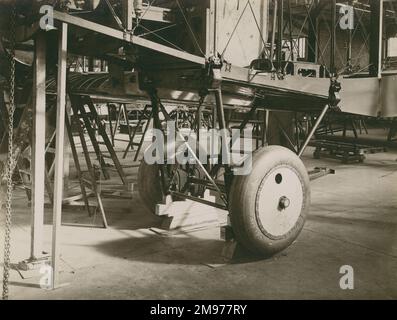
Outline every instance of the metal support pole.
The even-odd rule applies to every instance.
[[[288,13],[289,21],[288,19],[289,27],[289,36],[291,53],[290,55],[291,61],[295,61],[294,52],[293,34],[293,28],[292,15],[291,4],[291,0],[287,0],[288,9]]]
[[[34,80],[33,84],[34,100],[33,128],[31,163],[32,195],[31,215],[31,245],[30,260],[36,260],[42,257],[44,214],[45,188],[45,151],[46,105],[46,38],[45,33],[39,32],[35,40]]]
[[[227,160],[226,161],[225,164],[229,164],[231,160],[230,155],[230,150],[226,147],[227,145],[227,140],[228,138],[225,131],[227,129],[226,124],[224,112],[224,109],[222,93],[221,89],[216,89],[214,91],[216,103],[217,116],[219,125],[219,128],[221,131],[222,136],[221,137],[223,142],[222,145],[222,149],[223,161]],[[228,166],[225,166],[227,171],[230,169]]]
[[[62,23],[59,30],[58,49],[58,65],[57,88],[57,112],[56,135],[55,173],[54,188],[53,226],[52,239],[52,257],[51,261],[52,267],[52,278],[51,285],[52,289],[57,288],[59,283],[59,233],[61,226],[62,207],[63,195],[63,163],[64,149],[65,123],[66,99],[66,84],[67,62],[67,36],[68,24]]]
[[[224,112],[224,107],[223,102],[222,93],[220,89],[216,89],[218,90],[214,90],[216,102],[216,106],[217,116],[219,124],[219,129],[224,130],[222,129],[226,129],[226,124]]]
[[[267,109],[265,109],[264,122],[263,134],[262,147],[264,147],[269,144],[268,138],[269,126],[270,111]]]
[[[326,105],[323,110],[312,129],[301,148],[298,154],[298,155],[300,158],[303,154],[309,143],[316,131],[319,126],[324,118],[330,107],[329,105]]]
[[[277,20],[278,4],[278,0],[274,0],[273,16],[272,27],[272,36],[270,54],[270,60],[272,61],[272,65],[273,64],[274,56],[274,46],[276,43],[275,36],[276,32]],[[274,69],[274,65],[273,65],[273,69]]]

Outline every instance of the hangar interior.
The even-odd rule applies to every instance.
[[[397,142],[397,3],[389,0],[69,0],[5,0],[0,2],[0,260],[4,299],[397,299]],[[346,266],[354,270],[354,282],[344,286],[343,277]]]

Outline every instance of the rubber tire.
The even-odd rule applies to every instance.
[[[142,159],[138,172],[138,190],[142,201],[146,209],[153,214],[155,214],[157,204],[163,203],[163,194],[160,182],[159,165],[156,164],[152,165],[148,165],[144,159]],[[177,150],[184,142],[178,142],[176,146]]]
[[[258,151],[253,157],[252,171],[250,175],[244,176],[235,176],[231,188],[229,196],[229,207],[231,222],[235,238],[245,249],[256,255],[264,257],[269,257],[277,253],[282,251],[291,245],[299,235],[304,225],[309,211],[310,203],[310,182],[308,173],[300,158],[294,153],[288,149],[280,146],[269,146]],[[294,227],[286,234],[276,239],[272,239],[262,231],[261,227],[258,223],[256,212],[257,192],[263,180],[270,171],[280,165],[287,165],[294,168],[303,186],[303,201],[301,213]]]
[[[164,196],[161,190],[159,170],[159,166],[157,164],[149,165],[143,160],[140,165],[138,173],[138,189],[140,196],[145,208],[151,213],[154,214],[156,213],[156,206],[164,201]],[[184,200],[177,197],[173,197],[173,201],[182,201]]]
[[[154,215],[156,210],[156,205],[163,201],[163,193],[161,189],[159,170],[158,165],[149,165],[143,160],[140,165],[138,173],[138,190],[142,201],[146,209]]]

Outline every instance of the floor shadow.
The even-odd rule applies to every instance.
[[[251,254],[248,251],[244,252],[239,252],[237,256],[232,259],[225,258],[222,254],[225,243],[223,240],[209,239],[205,239],[186,234],[171,236],[161,236],[154,234],[143,237],[122,239],[106,242],[97,245],[95,248],[102,253],[112,257],[126,260],[162,264],[197,265],[208,265],[241,264],[264,260],[263,257],[259,257]]]
[[[114,229],[131,230],[147,229],[160,226],[163,218],[156,216],[145,209],[138,196],[134,195],[132,199],[125,199],[103,198],[104,210],[109,227]],[[99,228],[103,227],[103,223],[99,209],[100,208],[91,208],[92,212],[96,212],[90,216],[84,206],[80,206],[72,207],[68,206],[63,208],[62,217],[62,223],[69,226],[73,225],[77,226],[79,225],[87,227]],[[44,223],[48,225],[52,224],[52,209],[47,209],[45,213]]]

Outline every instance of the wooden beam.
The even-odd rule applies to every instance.
[[[137,18],[135,5],[134,4],[134,9],[132,13],[132,18],[134,19],[138,18],[143,20],[146,21],[153,21],[168,24],[175,23],[175,17],[173,14],[172,9],[153,6],[147,5],[142,6],[143,15],[142,12],[140,17],[138,17]]]
[[[335,76],[336,70],[335,62],[336,48],[336,23],[337,25],[336,16],[336,0],[331,0],[331,41],[330,64],[329,69],[331,74]]]
[[[277,67],[279,72],[283,71],[282,70],[282,65],[281,67],[282,61],[282,46],[284,34],[283,29],[284,31],[283,25],[284,27],[284,0],[277,0],[278,2],[278,9],[277,16],[278,14],[277,23],[277,38],[276,53]]]
[[[40,31],[36,36],[35,43],[34,78],[33,86],[34,98],[32,141],[31,170],[32,188],[32,204],[31,208],[32,212],[31,229],[31,255],[30,257],[33,261],[42,257],[43,232],[44,216],[45,186],[45,139],[46,117],[46,34]]]
[[[315,14],[315,8],[313,8],[309,14],[310,15],[309,19],[308,36],[308,61],[310,62],[317,63],[318,61],[318,46],[317,39],[319,36],[319,23],[318,14]]]
[[[371,23],[370,42],[370,55],[369,60],[370,66],[369,68],[370,72],[370,76],[377,77],[381,77],[382,55],[382,47],[383,25],[383,0],[370,0],[371,15],[370,22]]]
[[[378,74],[377,72],[378,79],[382,79],[382,71],[383,57],[382,53],[383,45],[383,33],[384,9],[384,5],[383,0],[379,0],[379,28],[378,57]]]
[[[132,24],[133,22],[133,10],[134,12],[133,0],[122,0],[123,21],[123,25],[127,31],[131,31],[133,26]]]
[[[64,13],[57,11],[53,11],[54,19],[64,23],[70,24],[88,30],[95,32],[133,44],[174,57],[179,59],[188,61],[197,64],[201,65],[205,65],[206,61],[204,57],[197,56],[186,52],[163,45],[134,35],[130,33],[111,28],[94,22]]]
[[[64,198],[69,196],[69,188],[70,184],[69,182],[70,174],[71,146],[69,140],[70,139],[65,139],[64,146],[64,170],[63,174],[64,180],[64,187],[63,196]],[[70,122],[72,112],[71,111],[71,104],[70,99],[66,98],[66,115],[64,116],[69,117],[68,118]],[[67,131],[65,128],[65,136],[67,136]]]
[[[60,258],[59,253],[59,234],[61,227],[63,192],[63,164],[65,132],[66,91],[67,58],[67,38],[68,26],[66,23],[62,23],[59,30],[58,51],[57,101],[56,138],[55,169],[54,192],[53,222],[52,243],[52,257],[51,261],[52,267],[52,279],[51,284],[53,289],[57,288],[59,284],[59,262]]]

